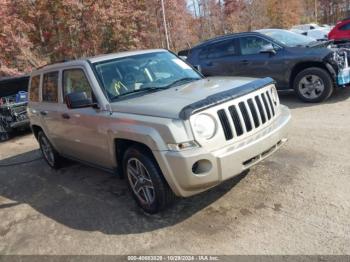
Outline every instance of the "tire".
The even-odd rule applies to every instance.
[[[302,70],[304,71],[299,72],[295,78],[293,83],[293,87],[298,96],[302,101],[312,103],[316,103],[321,102],[327,99],[332,95],[334,87],[333,86],[333,81],[329,73],[325,70],[321,68],[312,67]]]
[[[3,142],[8,140],[10,136],[9,137],[9,133],[5,128],[5,126],[4,128],[0,122],[0,142]]]
[[[134,147],[134,146],[127,149],[123,157],[123,173],[127,180],[129,188],[138,205],[147,213],[154,214],[170,206],[175,201],[176,197],[165,180],[156,162],[148,150],[146,150],[141,147]]]
[[[39,131],[38,134],[38,140],[43,157],[47,163],[51,168],[58,169],[61,167],[62,163],[62,158],[59,154],[54,148],[47,137],[44,133],[43,131]]]

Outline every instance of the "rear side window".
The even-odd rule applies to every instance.
[[[58,102],[58,72],[52,72],[44,74],[43,78],[42,97],[43,101],[48,102]]]
[[[346,24],[340,27],[339,30],[344,31],[350,30],[350,23],[349,23],[347,24]]]
[[[79,69],[74,69],[70,70],[67,70],[63,71],[63,92],[64,96],[65,96],[71,93],[78,92],[86,92],[88,98],[92,98],[92,90],[83,70]]]
[[[228,40],[213,44],[207,47],[206,47],[200,52],[199,57],[200,59],[204,59],[209,58],[207,59],[217,58],[234,55],[237,55],[237,51],[236,47],[235,40],[229,39],[231,40]]]
[[[39,93],[40,79],[40,75],[36,75],[31,78],[30,91],[30,101],[34,102],[38,102],[39,100]]]

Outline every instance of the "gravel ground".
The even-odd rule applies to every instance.
[[[169,210],[154,216],[144,215],[134,203],[123,180],[102,171],[74,163],[58,171],[51,170],[40,157],[37,144],[32,134],[24,134],[0,145],[0,165],[29,160],[26,164],[0,167],[0,254],[350,254],[350,105],[350,90],[341,90],[326,103],[314,105],[300,103],[293,95],[282,95],[281,101],[291,108],[293,117],[291,125],[289,141],[279,152],[251,169],[248,174],[243,174],[209,191],[194,197],[180,200]]]

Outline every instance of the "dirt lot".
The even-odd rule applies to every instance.
[[[253,168],[248,174],[237,177],[206,193],[187,199],[180,200],[176,205],[162,214],[151,216],[143,214],[134,203],[123,181],[110,174],[78,164],[72,164],[59,171],[52,171],[40,157],[37,144],[31,134],[23,135],[0,145],[0,165],[21,161],[35,160],[21,165],[0,167],[0,254],[225,254],[350,254],[350,90],[341,90],[327,103],[316,105],[307,105],[300,102],[292,95],[282,95],[282,102],[291,108],[293,116],[288,144],[272,157]]]

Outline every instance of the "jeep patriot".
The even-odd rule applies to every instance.
[[[126,52],[49,65],[32,72],[30,81],[28,113],[32,130],[39,144],[45,160],[53,168],[59,168],[64,158],[72,159],[119,174],[126,178],[129,187],[138,205],[149,213],[155,213],[167,207],[177,196],[186,197],[199,193],[241,173],[273,153],[286,142],[288,123],[291,117],[287,107],[280,105],[274,82],[271,78],[213,77],[205,78],[185,62],[169,51],[160,49],[153,50]]]

